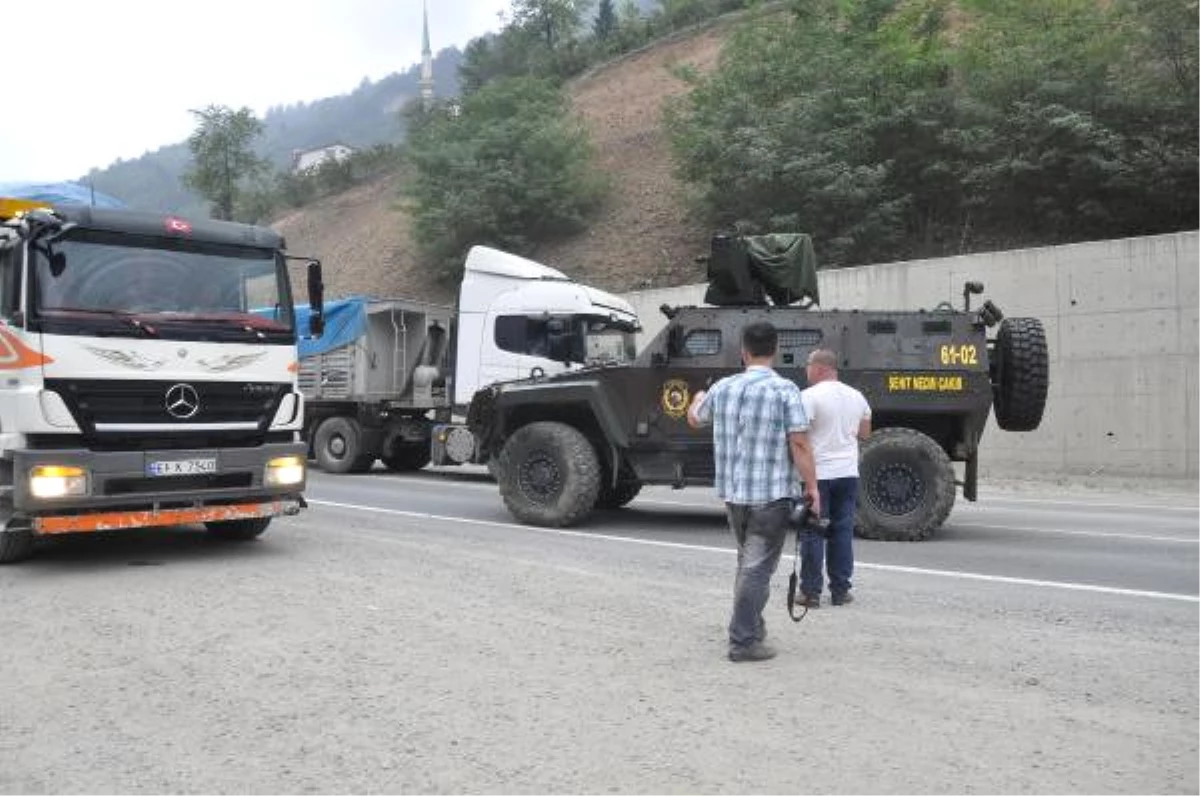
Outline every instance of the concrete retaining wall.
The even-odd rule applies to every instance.
[[[984,475],[1097,475],[1191,479],[1198,478],[1200,314],[1200,236],[1195,232],[887,264],[821,272],[818,279],[824,308],[899,309],[931,308],[945,300],[960,308],[964,281],[983,281],[987,290],[972,303],[991,298],[1008,317],[1035,316],[1046,326],[1050,358],[1050,388],[1046,414],[1039,430],[1027,433],[1002,432],[990,420],[980,455]],[[626,293],[646,327],[639,345],[666,325],[659,305],[701,305],[705,285]]]

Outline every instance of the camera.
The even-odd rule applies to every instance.
[[[831,534],[831,528],[829,520],[812,511],[811,503],[807,497],[795,501],[789,517],[789,527],[799,532],[811,532],[827,539]]]

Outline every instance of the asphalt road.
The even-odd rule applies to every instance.
[[[568,531],[513,525],[492,484],[470,472],[365,477],[312,477],[310,509],[249,544],[221,544],[193,528],[55,541],[27,564],[0,569],[0,791],[40,793],[153,792],[815,792],[1196,793],[1198,779],[1198,522],[1194,496],[987,494],[978,506],[959,506],[938,538],[917,544],[859,542],[854,605],[813,611],[799,626],[788,621],[781,599],[790,562],[785,559],[767,615],[779,658],[763,664],[730,664],[723,656],[734,557],[719,508],[709,490],[648,490],[629,507]]]

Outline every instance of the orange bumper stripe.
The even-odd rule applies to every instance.
[[[33,523],[33,529],[36,534],[47,535],[114,530],[132,528],[180,525],[214,521],[225,521],[282,515],[296,501],[273,500],[268,502],[201,507],[197,508],[112,512],[80,515],[46,516],[36,518]]]

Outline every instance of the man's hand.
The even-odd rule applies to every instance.
[[[814,516],[821,517],[821,503],[819,490],[816,483],[805,483],[804,488],[805,499],[809,502],[810,508]]]
[[[705,425],[696,414],[696,410],[706,395],[706,390],[700,390],[695,393],[689,406],[687,412],[687,421],[690,427],[695,428],[700,428]]]

